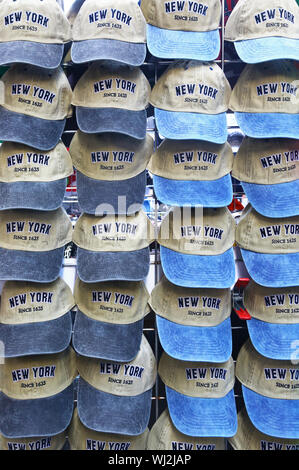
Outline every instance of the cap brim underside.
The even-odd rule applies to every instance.
[[[298,39],[289,38],[274,36],[276,37],[267,37],[236,41],[234,43],[236,51],[243,62],[254,64],[273,60],[286,59],[291,59],[298,60],[299,54],[299,43]]]
[[[8,65],[16,63],[24,63],[49,69],[56,69],[61,63],[64,52],[64,44],[51,44],[29,41],[9,41],[0,43],[0,65]]]
[[[146,56],[146,43],[136,43],[121,41],[113,39],[90,39],[92,40],[73,41],[71,48],[71,58],[74,63],[83,63],[101,60],[112,60],[134,66],[139,66],[143,64]]]
[[[275,113],[257,113],[235,112],[236,121],[243,132],[248,136],[254,138],[292,138],[299,139],[299,114]]]

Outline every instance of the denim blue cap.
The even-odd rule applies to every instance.
[[[298,139],[299,135],[298,129],[299,127],[299,114],[277,113],[263,113],[235,112],[235,117],[238,124],[241,129],[247,136],[255,138],[273,138],[277,137]]]
[[[299,38],[297,39],[278,37],[265,37],[248,40],[238,41],[234,43],[237,54],[243,62],[250,63],[266,62],[271,60],[288,59],[298,60],[299,54]]]

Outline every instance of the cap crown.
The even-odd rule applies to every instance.
[[[66,431],[53,436],[41,437],[15,438],[7,438],[1,435],[0,436],[0,450],[56,450],[61,450],[65,444],[66,438]]]

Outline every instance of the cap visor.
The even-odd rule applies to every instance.
[[[259,320],[260,319],[251,318],[247,323],[248,331],[254,347],[261,355],[274,359],[283,360],[291,360],[296,352],[294,346],[299,337],[299,324],[273,324]]]
[[[247,412],[251,421],[256,428],[263,433],[273,437],[299,439],[299,411],[298,400],[292,400],[268,398],[253,391],[242,385],[243,396]]]
[[[78,247],[77,252],[77,268],[79,278],[84,282],[96,282],[118,280],[124,280],[131,281],[144,280],[147,275],[148,276],[150,260],[148,247],[138,250],[127,252],[95,252],[86,250]]]
[[[135,358],[139,351],[142,335],[143,323],[143,319],[131,324],[114,324],[95,320],[88,317],[79,310],[76,315],[74,327],[73,342],[74,348],[78,354],[85,356],[120,362],[129,362]]]
[[[220,255],[209,256],[185,254],[174,251],[163,246],[160,246],[160,252],[162,267],[165,275],[169,281],[176,285],[184,287],[226,288],[230,288],[235,282],[235,270],[234,253],[232,248]]]
[[[64,254],[64,247],[62,247],[54,250],[42,252],[34,252],[0,248],[0,280],[11,280],[28,281],[46,283],[56,280],[59,276]]]
[[[133,66],[139,66],[143,64],[146,57],[146,43],[135,43],[122,41],[111,39],[92,39],[94,40],[75,41],[72,43],[71,52],[71,58],[73,62],[78,64],[88,62],[100,60],[113,60]]]
[[[145,195],[146,187],[146,170],[135,177],[119,181],[106,181],[93,179],[88,177],[77,171],[77,182],[78,202],[82,211],[86,213],[94,215],[109,214],[133,214],[139,211],[142,207]]]
[[[22,324],[0,324],[0,339],[4,346],[4,353],[5,357],[13,357],[46,354],[52,354],[64,351],[70,345],[72,330],[72,322],[71,313],[69,312],[59,318],[50,321]]]
[[[153,175],[154,188],[157,199],[165,204],[173,206],[179,206],[181,207],[187,205],[193,207],[197,206],[210,207],[221,207],[228,206],[231,202],[233,198],[233,193],[232,182],[230,174],[228,174],[218,180],[210,181],[187,181],[175,180]]]
[[[99,432],[112,433],[128,435],[138,435],[144,432],[148,424],[150,415],[152,391],[151,389],[143,393],[136,396],[123,396],[115,395],[98,390],[90,385],[80,377],[78,387],[78,414],[81,421],[88,428]]]
[[[144,139],[146,137],[147,115],[146,110],[138,111],[133,111],[117,108],[96,108],[76,107],[76,117],[79,128],[82,132],[89,133],[96,133],[113,132],[127,135],[140,140]]]
[[[250,275],[255,281],[257,283],[263,286],[270,287],[287,287],[299,285],[299,252],[295,253],[275,254],[269,254],[259,253],[247,250],[241,248],[242,256],[246,267]]]
[[[201,114],[197,113],[179,112],[168,111],[157,108],[154,111],[157,126],[159,133],[166,138],[179,140],[196,139],[204,140],[221,144],[226,142],[228,134],[226,113],[222,113],[215,115]]]
[[[177,31],[162,29],[147,23],[147,42],[148,48],[151,54],[156,57],[168,59],[192,59],[202,61],[211,61],[216,59],[220,52],[220,37],[218,29],[206,32]]]
[[[60,65],[63,57],[64,49],[64,44],[49,44],[30,41],[10,41],[0,43],[0,65],[9,65],[15,63],[24,63],[49,69],[55,69]]]
[[[19,400],[10,398],[0,392],[0,409],[2,410],[0,414],[0,431],[5,437],[12,438],[39,437],[56,435],[66,430],[72,418],[74,403],[74,389],[73,384],[61,392],[51,397],[36,399]]]
[[[275,113],[245,113],[235,112],[235,117],[238,124],[241,129],[247,136],[255,138],[268,138],[281,137],[298,139],[299,135],[299,114]]]
[[[0,140],[21,143],[42,150],[49,150],[55,147],[59,141],[65,127],[66,119],[62,120],[48,120],[35,117],[6,110],[6,109],[0,106]]]
[[[55,210],[61,206],[65,193],[67,183],[67,179],[65,178],[56,181],[44,182],[18,182],[6,183],[0,182],[0,210],[13,209],[26,209],[46,211],[51,210]]]
[[[161,344],[166,353],[178,360],[188,361],[219,362],[226,362],[231,355],[232,351],[231,322],[229,317],[220,324],[216,326],[209,327],[191,326],[181,325],[156,315],[157,328]]]
[[[166,395],[169,412],[174,425],[181,433],[191,436],[206,437],[232,437],[237,431],[237,415],[233,389],[224,398],[202,398],[186,396],[166,386]]]
[[[261,38],[239,41],[234,42],[236,52],[243,62],[254,64],[257,63],[281,59],[291,59],[298,60],[299,54],[299,43],[298,39],[285,38],[281,37],[265,37]]]
[[[278,218],[295,216],[299,214],[299,178],[295,181],[271,185],[255,184],[243,182],[241,183],[248,199],[254,208],[261,214],[267,217]]]

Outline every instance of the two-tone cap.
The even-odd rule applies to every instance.
[[[148,133],[144,140],[137,140],[131,137],[121,134],[116,137],[115,133],[92,134],[86,134],[78,130],[72,140],[70,147],[70,153],[77,172],[77,184],[78,202],[82,211],[93,215],[114,214],[133,214],[140,210],[143,204],[146,190],[146,167],[153,151],[154,143],[153,139]]]
[[[238,450],[245,451],[249,450],[258,451],[292,451],[299,450],[299,439],[295,439],[273,438],[274,437],[263,433],[254,427],[249,418],[245,407],[244,406],[238,414],[238,426],[237,433],[232,437],[228,439],[229,442],[235,451],[240,451]]]
[[[7,438],[39,437],[56,435],[66,430],[72,418],[74,402],[74,380],[77,374],[75,353],[70,346],[62,353],[8,358],[0,366],[0,432]]]
[[[139,66],[143,64],[146,56],[146,22],[142,12],[136,0],[102,0],[100,6],[96,0],[87,0],[82,5],[74,21],[72,28],[72,33],[73,41],[71,49],[71,58],[73,63],[83,63],[101,60],[112,60],[135,66]]]
[[[261,432],[275,437],[295,439],[299,439],[299,368],[298,361],[286,361],[271,359],[259,354],[248,339],[243,345],[238,355],[236,365],[236,376],[242,385],[243,397],[248,415],[253,425]]]
[[[80,376],[78,386],[78,416],[83,425],[95,431],[128,435],[139,435],[145,432],[148,425],[151,408],[152,388],[156,380],[157,369],[156,360],[151,347],[143,334],[139,351],[135,359],[127,363],[113,362],[81,356],[77,356],[77,364]]]
[[[157,330],[162,347],[169,355],[179,360],[194,361],[224,362],[228,360],[232,352],[231,323],[230,319],[231,309],[231,289],[201,289],[181,287],[172,284],[164,277],[152,290],[149,303],[156,315]]]
[[[23,209],[19,209],[0,211],[0,279],[5,280],[12,280],[48,283],[56,280],[59,276],[64,254],[64,246],[68,243],[72,241],[72,224],[64,209],[61,207],[53,211],[38,211]]]
[[[119,451],[121,452],[137,450],[146,450],[146,446],[149,433],[148,427],[142,434],[134,436],[122,435],[118,433],[116,434],[99,432],[88,428],[82,424],[78,416],[78,411],[76,407],[71,424],[68,430],[68,439],[70,446],[70,450],[81,451],[102,451],[106,450],[112,452]]]
[[[84,132],[91,133],[113,132],[128,135],[136,139],[144,139],[146,135],[147,119],[147,109],[149,102],[151,87],[146,77],[140,68],[131,66],[117,62],[105,61],[97,61],[92,63],[87,70],[78,81],[74,89],[72,103],[76,108],[76,116],[79,129]]]
[[[248,331],[253,345],[258,352],[264,356],[274,359],[291,360],[296,352],[296,345],[299,338],[299,287],[279,288],[272,288],[260,286],[251,280],[244,290],[244,305],[251,317],[247,322]]]
[[[221,437],[199,437],[187,436],[176,429],[171,420],[167,407],[161,414],[151,429],[148,437],[147,450],[156,450],[187,451],[211,451],[226,450],[225,439]]]
[[[236,241],[240,248],[244,262],[251,278],[257,283],[266,287],[286,287],[299,285],[299,216],[290,217],[270,218],[259,214],[249,203],[244,210],[239,220],[236,231]]]
[[[1,78],[0,111],[0,139],[4,141],[10,141],[24,144],[42,150],[49,150],[55,147],[61,138],[67,118],[72,116],[71,100],[72,96],[72,89],[64,72],[60,66],[54,70],[43,69],[39,67],[22,64],[15,64],[8,69]]]
[[[165,204],[173,206],[187,206],[222,207],[227,206],[231,203],[233,196],[232,180],[230,174],[232,169],[234,156],[231,148],[228,143],[218,144],[197,140],[175,140],[165,139],[160,145],[152,156],[147,168],[153,175],[153,181],[156,198]]]
[[[233,246],[235,239],[235,221],[228,208],[201,208],[193,209],[175,207],[171,209],[161,222],[157,240],[160,245],[160,252],[162,267],[165,275],[170,282],[179,286],[186,287],[221,288],[230,288],[235,282],[235,266]]]
[[[11,142],[3,142],[0,148],[0,210],[11,209],[54,210],[60,207],[62,204],[67,184],[67,177],[73,174],[73,166],[71,158],[64,144],[60,141],[53,149],[48,152],[44,152],[25,145]]]
[[[128,362],[134,359],[139,351],[143,328],[143,320],[150,310],[148,304],[149,295],[143,281],[120,281],[93,283],[84,283],[77,277],[74,292],[75,299],[78,309],[75,320],[73,338],[73,346],[77,353],[84,356],[122,362]]]
[[[159,78],[151,91],[150,102],[154,109],[155,118],[158,131],[164,137],[170,139],[184,140],[197,139],[222,144],[227,141],[227,121],[226,112],[228,108],[231,91],[230,85],[221,68],[215,62],[202,62],[194,60],[177,60],[170,65]]]
[[[16,1],[4,0],[1,3],[0,38],[0,64],[5,65],[16,63],[25,63],[48,69],[55,69],[60,65],[63,57],[64,49],[64,45],[71,41],[71,28],[66,16],[58,2],[54,0],[20,0]]]
[[[66,430],[56,435],[50,436],[37,437],[15,438],[7,438],[1,435],[0,436],[0,450],[17,451],[53,451],[62,450],[66,442]]]
[[[250,4],[245,0],[239,0],[228,19],[225,28],[225,40],[233,42],[237,53],[243,62],[250,63],[257,63],[281,59],[291,59],[298,60],[299,54],[299,33],[298,29],[299,13],[299,7],[295,0],[285,0],[282,4],[280,0],[264,0],[257,2],[250,2]]]
[[[236,121],[241,129],[247,136],[255,138],[273,138],[281,137],[298,139],[299,117],[299,103],[298,82],[299,74],[295,61],[281,59],[283,60],[275,60],[258,64],[247,64],[240,75],[231,95],[229,107],[235,114]]]
[[[75,304],[71,289],[61,277],[55,281],[48,284],[18,281],[7,281],[2,288],[0,314],[0,339],[4,347],[4,357],[12,357],[57,353],[66,349],[71,342],[72,326],[71,310]]]
[[[254,139],[245,137],[234,160],[232,172],[232,176],[240,181],[250,203],[258,212],[267,217],[285,217],[299,215],[299,140],[284,138],[262,139]]]
[[[154,56],[167,59],[194,59],[204,61],[209,61],[214,60],[218,57],[220,50],[220,42],[219,27],[221,15],[221,4],[219,0],[214,0],[204,3],[185,1],[142,0],[141,7],[147,22],[147,43],[150,53]]]
[[[148,274],[150,258],[149,247],[154,240],[154,227],[146,213],[142,209],[135,214],[130,216],[122,215],[115,215],[95,216],[83,213],[76,223],[73,234],[73,241],[77,246],[77,265],[78,275],[81,280],[85,282],[97,282],[118,280],[133,281],[137,281],[144,280]]]
[[[158,373],[165,386],[166,396],[170,417],[176,429],[186,435],[197,437],[231,437],[237,432],[237,416],[234,392],[235,377],[234,372],[234,363],[232,358],[223,363],[212,364],[208,362],[182,361],[172,358],[163,351],[159,364]]]

